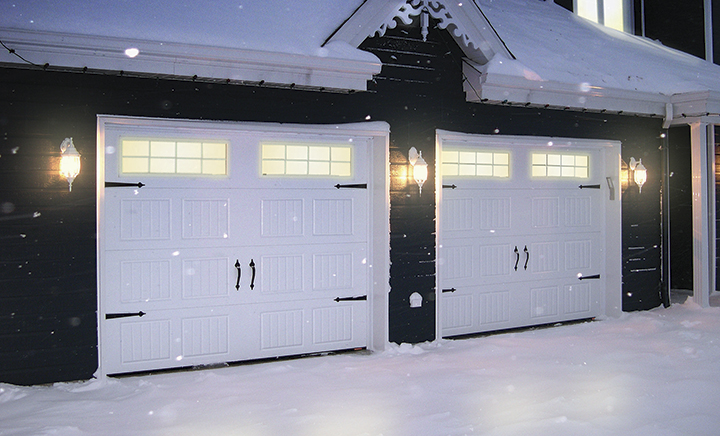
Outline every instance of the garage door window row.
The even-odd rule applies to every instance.
[[[442,175],[447,176],[456,176],[502,178],[510,178],[510,152],[494,151],[478,151],[446,148],[442,152]],[[555,153],[531,153],[531,177],[536,178],[579,178],[584,179],[589,177],[589,156],[581,154]]]

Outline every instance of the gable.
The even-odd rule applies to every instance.
[[[357,47],[367,38],[376,35],[383,36],[387,30],[395,28],[399,21],[407,25],[412,23],[414,18],[419,16],[423,35],[427,37],[427,28],[430,18],[436,20],[437,27],[450,33],[465,53],[468,58],[480,63],[486,63],[498,53],[509,58],[513,57],[478,6],[471,2],[467,7],[460,3],[419,0],[404,1],[367,0],[326,42],[342,41]]]

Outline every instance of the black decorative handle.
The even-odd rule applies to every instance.
[[[239,262],[239,259],[236,259],[236,263],[234,265],[237,271],[237,273],[236,290],[239,290],[240,286],[241,274],[241,266]]]
[[[514,269],[516,272],[518,268],[519,258],[519,251],[517,247],[515,245],[514,252],[516,256],[515,265],[514,264]]]
[[[253,259],[251,259],[251,261],[249,265],[251,269],[252,273],[251,280],[250,289],[253,290],[254,288],[254,283],[256,275],[256,273],[255,264]]]
[[[140,317],[144,316],[146,313],[140,311],[136,313],[110,313],[105,315],[106,320],[107,319],[113,319],[120,318],[133,317],[135,316]]]
[[[107,182],[106,180],[105,185],[106,188],[111,187],[134,187],[141,188],[146,185],[145,184],[141,182],[134,183],[118,182]]]
[[[526,255],[526,261],[525,259],[524,269],[527,270],[529,259],[529,252],[527,246],[525,246],[523,251]]]

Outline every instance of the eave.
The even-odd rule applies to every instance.
[[[279,84],[306,88],[363,91],[367,89],[367,81],[380,72],[381,62],[262,51],[134,39],[125,39],[52,32],[40,32],[15,29],[3,29],[2,39],[5,44],[32,64],[79,70],[121,71],[125,73],[168,77]],[[4,49],[0,54],[0,63],[23,66],[29,64]],[[129,47],[138,48],[141,54],[131,59],[123,53]]]
[[[543,80],[534,80],[514,75],[483,71],[482,67],[467,59],[463,65],[463,72],[466,79],[463,84],[466,95],[466,101],[523,106],[543,107],[547,108],[647,116],[665,119],[665,127],[680,124],[687,124],[701,118],[706,122],[718,122],[720,111],[720,93],[713,91],[679,93],[673,95],[582,84]]]

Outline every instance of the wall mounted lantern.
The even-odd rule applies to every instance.
[[[637,185],[640,193],[642,192],[642,187],[647,180],[647,171],[643,164],[641,159],[636,161],[634,157],[630,157],[629,167],[633,174],[633,179]]]
[[[76,149],[71,138],[65,138],[61,144],[60,148],[61,150],[60,173],[62,176],[66,178],[69,184],[69,191],[72,192],[72,183],[79,173],[81,168],[80,154]]]
[[[408,155],[408,159],[410,163],[413,167],[413,176],[415,181],[418,185],[419,189],[419,196],[422,192],[422,187],[427,179],[428,173],[427,164],[422,156],[422,151],[418,152],[416,148],[412,147],[409,151]]]

